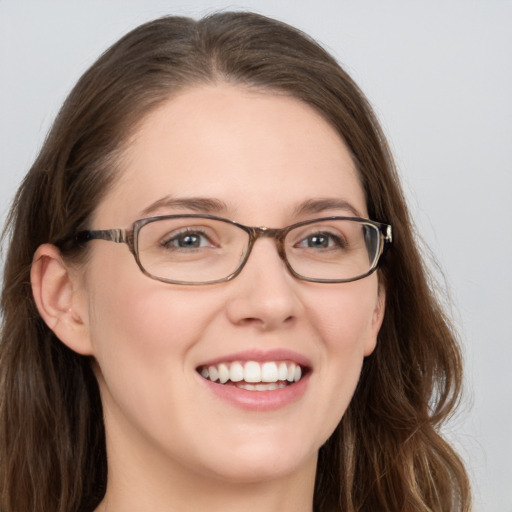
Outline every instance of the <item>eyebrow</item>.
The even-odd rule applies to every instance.
[[[166,196],[152,203],[141,212],[142,217],[153,214],[158,210],[162,208],[185,210],[209,214],[219,213],[227,210],[228,208],[225,202],[218,199],[212,198],[194,197],[174,198],[170,196]]]
[[[336,198],[320,198],[316,199],[309,199],[299,204],[295,209],[294,213],[295,215],[314,214],[320,213],[327,210],[347,210],[357,217],[361,217],[363,216],[355,207],[345,200]]]
[[[165,208],[169,209],[191,211],[199,213],[212,214],[217,214],[229,211],[227,204],[223,201],[215,198],[193,197],[175,198],[171,196],[165,196],[152,203],[140,212],[140,218],[153,215],[160,209]],[[342,199],[334,198],[313,198],[305,201],[296,206],[293,212],[294,216],[317,214],[329,210],[344,210],[348,211],[357,217],[362,217],[362,214],[353,206],[348,202]]]

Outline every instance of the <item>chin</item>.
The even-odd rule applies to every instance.
[[[277,436],[276,438],[256,441],[250,436],[242,443],[232,443],[221,453],[211,453],[215,460],[204,461],[206,466],[210,466],[210,470],[221,480],[242,484],[248,484],[282,479],[301,472],[305,470],[314,471],[316,467],[318,448],[310,446],[303,440],[295,439],[290,444],[290,433],[286,436]]]
[[[312,467],[316,468],[317,455],[301,460],[290,460],[278,454],[271,459],[261,460],[263,459],[238,461],[236,463],[218,470],[216,475],[218,479],[235,484],[255,484],[286,479],[302,472]],[[234,453],[232,457],[237,457]]]

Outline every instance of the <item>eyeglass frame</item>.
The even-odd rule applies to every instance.
[[[333,216],[311,219],[292,224],[283,228],[275,228],[246,226],[236,221],[213,215],[203,214],[179,214],[175,215],[154,216],[137,220],[133,222],[131,229],[118,228],[103,230],[83,230],[68,238],[57,242],[56,246],[61,246],[70,242],[76,245],[82,245],[93,240],[103,240],[126,244],[143,274],[152,279],[170,284],[183,285],[200,285],[215,284],[230,281],[240,274],[248,260],[255,242],[260,238],[275,238],[278,254],[290,273],[297,279],[309,282],[324,283],[343,283],[356,281],[364,278],[376,271],[382,261],[382,257],[388,249],[392,242],[392,225],[382,223],[361,217]],[[246,232],[249,236],[246,252],[237,269],[226,277],[217,280],[196,282],[174,280],[156,276],[147,271],[140,261],[138,242],[138,236],[141,229],[146,225],[150,223],[173,218],[201,218],[224,222],[237,227]],[[377,228],[380,234],[379,250],[368,272],[354,278],[338,279],[310,278],[297,273],[293,268],[288,260],[284,246],[284,240],[287,234],[292,230],[305,225],[328,221],[331,220],[347,220],[369,225]]]

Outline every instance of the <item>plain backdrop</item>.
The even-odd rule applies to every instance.
[[[467,370],[466,392],[461,411],[446,428],[468,463],[475,491],[475,511],[512,512],[512,199],[512,2],[508,0],[358,0],[247,0],[241,3],[190,0],[100,1],[0,0],[0,218],[4,217],[17,186],[37,154],[54,115],[75,81],[100,53],[131,28],[147,20],[172,12],[198,17],[218,9],[249,9],[278,18],[306,31],[328,48],[354,77],[373,104],[392,145],[412,212],[428,253],[433,252],[444,276],[451,314],[461,333]]]

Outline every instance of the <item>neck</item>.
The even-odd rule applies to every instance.
[[[208,510],[208,512],[253,512],[257,510],[268,512],[312,512],[317,458],[316,453],[290,471],[279,474],[261,472],[258,478],[219,475],[207,470],[198,469],[181,464],[160,449],[148,443],[134,443],[133,436],[122,436],[118,431],[113,435],[107,435],[108,475],[107,490],[102,502],[95,512],[169,512],[191,510]],[[256,474],[249,471],[249,475]]]
[[[257,510],[268,512],[312,512],[316,460],[292,474],[278,478],[253,482],[233,482],[193,473],[185,469],[180,470],[161,471],[152,466],[147,472],[143,466],[125,467],[121,473],[116,471],[115,466],[109,469],[109,478],[106,495],[96,512],[163,512],[191,510],[207,510],[211,512],[253,512]]]

